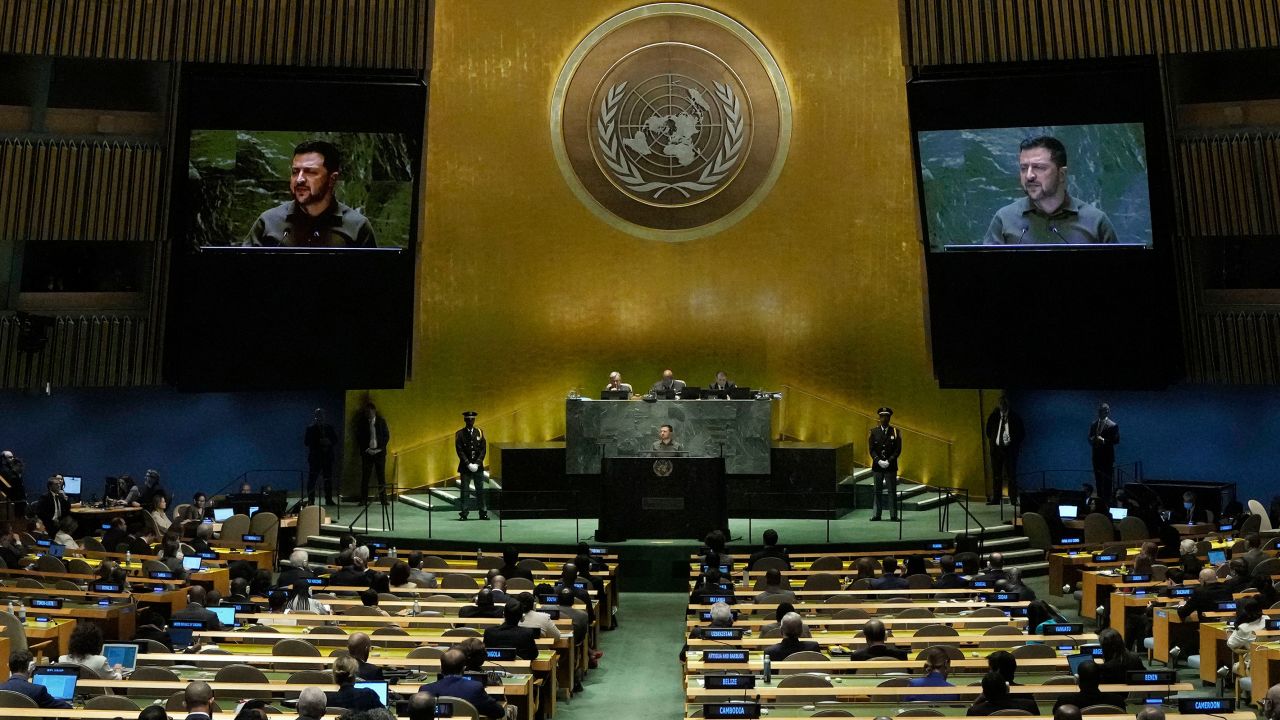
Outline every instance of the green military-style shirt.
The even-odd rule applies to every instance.
[[[314,218],[306,214],[296,202],[291,200],[264,212],[258,217],[244,241],[244,245],[255,246],[317,247],[376,247],[374,232],[367,218],[358,211],[336,200],[331,205],[328,211]]]
[[[1068,195],[1060,208],[1051,215],[1043,214],[1026,196],[1003,207],[995,213],[983,241],[987,245],[1016,244],[1089,244],[1118,242],[1115,230],[1107,215],[1096,207]]]

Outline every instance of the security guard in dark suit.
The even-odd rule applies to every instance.
[[[901,436],[899,431],[889,423],[894,410],[888,407],[880,407],[878,413],[880,424],[873,428],[869,434],[868,445],[871,457],[874,482],[874,513],[871,521],[881,521],[882,510],[886,500],[889,506],[891,521],[899,521],[896,490],[896,482],[898,467],[897,460],[901,451]],[[882,494],[887,492],[887,498],[882,498]]]
[[[487,450],[487,441],[482,431],[474,426],[477,415],[476,411],[467,411],[463,413],[465,426],[455,433],[455,450],[459,459],[458,470],[460,478],[461,498],[460,520],[468,520],[468,502],[470,490],[474,490],[479,508],[479,516],[481,520],[489,520],[486,508],[486,490],[483,466]]]

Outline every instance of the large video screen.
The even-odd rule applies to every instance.
[[[290,248],[405,248],[409,244],[414,194],[414,171],[419,161],[411,143],[398,133],[269,131],[257,130],[197,129],[190,132],[188,169],[191,243],[199,247],[222,246]]]
[[[1143,123],[1102,124],[932,130],[916,133],[928,249],[934,252],[1016,248],[1041,250],[1084,246],[1152,246],[1152,223],[1147,157]]]

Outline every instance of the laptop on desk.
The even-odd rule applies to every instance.
[[[31,680],[32,684],[40,685],[46,688],[50,695],[55,699],[70,703],[74,697],[79,676],[79,666],[70,664],[61,664],[57,665],[45,665],[36,667]]]
[[[234,508],[213,508],[213,518],[215,522],[220,523],[226,522],[235,513]]]
[[[106,659],[109,667],[120,665],[123,673],[127,674],[132,672],[136,667],[139,648],[135,643],[105,643],[102,649],[102,653]]]

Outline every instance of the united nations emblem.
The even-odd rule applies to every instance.
[[[638,236],[669,241],[689,240],[723,230],[749,213],[769,191],[784,162],[790,138],[791,106],[783,75],[763,44],[741,24],[713,10],[681,3],[660,3],[636,8],[613,17],[590,33],[572,54],[557,83],[551,116],[553,144],[563,173],[579,199],[609,223]]]
[[[674,469],[674,465],[672,461],[668,459],[656,459],[653,464],[653,472],[655,476],[662,477],[667,477],[671,475]]]

